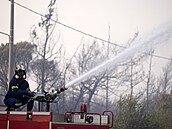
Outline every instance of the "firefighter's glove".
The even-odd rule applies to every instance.
[[[28,90],[28,94],[32,97],[33,97],[37,94],[35,92],[29,91]]]
[[[66,88],[60,88],[60,92],[63,92],[68,89]]]

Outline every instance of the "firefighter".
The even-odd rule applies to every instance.
[[[30,98],[35,96],[35,92],[31,92],[30,90],[29,83],[25,80],[26,78],[26,73],[25,69],[23,65],[16,65],[15,72],[15,73],[9,84],[9,89],[5,97],[4,102],[7,107],[6,111],[13,111],[18,108],[26,104],[27,104],[27,111],[32,111],[33,106],[34,104],[34,100]]]

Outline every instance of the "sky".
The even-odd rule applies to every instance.
[[[139,32],[139,36],[141,37],[150,32],[159,26],[167,22],[172,21],[172,0],[57,0],[57,7],[58,21],[64,24],[84,32],[103,39],[108,40],[108,26],[110,26],[110,41],[117,44],[125,46],[128,40],[131,39],[136,32]],[[32,27],[40,21],[40,16],[33,13],[15,4],[15,8],[14,35],[14,42],[16,43],[22,41],[29,41],[30,37],[29,34]],[[88,40],[92,38],[79,33],[61,25],[57,25],[57,29],[60,33],[60,41],[66,48],[67,52],[73,52],[77,47],[83,37]],[[10,28],[10,2],[7,0],[1,0],[0,5],[0,32],[3,32],[9,34]],[[50,0],[14,0],[14,1],[31,9],[44,15],[47,10],[47,6]],[[172,54],[171,47],[172,49],[172,43],[168,43],[156,49],[155,55],[164,56],[170,58]],[[160,73],[161,67],[169,60],[161,59],[156,59],[153,65]],[[0,43],[8,43],[8,37],[4,35],[0,34]]]

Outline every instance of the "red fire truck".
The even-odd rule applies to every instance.
[[[54,113],[48,111],[46,112],[35,112],[7,111],[0,111],[0,129],[109,129],[113,127],[114,119],[114,115],[112,111],[104,111],[102,114],[96,113],[87,112],[87,108],[85,104],[81,104],[81,110],[78,112],[67,112],[63,114],[52,114]],[[46,93],[45,95],[40,95],[33,99],[40,101],[38,102],[47,102],[47,104],[48,104],[54,100],[56,98],[52,94],[50,95]],[[49,108],[49,105],[46,106]]]
[[[67,112],[64,114],[63,115],[61,114],[56,115],[51,113],[52,112],[35,112],[29,113],[25,112],[13,111],[8,112],[6,111],[0,111],[0,129],[108,129],[113,127],[113,126],[114,119],[113,112],[109,111],[105,111],[101,114],[97,113],[77,112]]]

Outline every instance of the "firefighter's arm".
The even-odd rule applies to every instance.
[[[10,85],[10,86],[13,93],[14,93],[18,96],[27,95],[29,95],[28,91],[30,91],[30,90],[29,86],[26,87],[29,87],[25,90],[20,89],[18,86],[19,85],[13,84]]]

